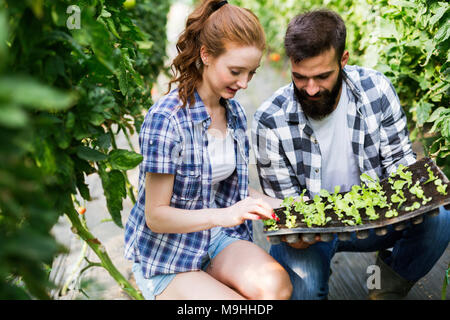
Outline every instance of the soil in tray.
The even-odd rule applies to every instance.
[[[396,209],[398,214],[395,218],[413,212],[404,210],[413,205],[414,202],[419,202],[421,207],[415,210],[421,210],[428,211],[438,206],[450,198],[450,188],[448,185],[448,180],[437,167],[431,159],[427,158],[423,158],[412,165],[404,169],[404,172],[412,171],[412,183],[410,187],[406,182],[402,189],[406,200],[398,209],[398,203],[391,202],[391,196],[396,192],[392,188],[388,178],[381,180],[380,184],[387,198],[387,204],[391,203],[391,207]],[[346,217],[344,212],[344,218],[340,219],[332,209],[326,209],[324,214],[332,219],[322,226],[312,224],[312,228],[343,227],[349,226],[349,224],[344,223],[340,220],[353,219],[350,217]],[[364,209],[359,209],[362,225],[372,223],[382,223],[387,220],[395,217],[385,218],[386,212],[390,210],[388,207],[382,208],[375,206],[376,213],[380,216],[375,220],[370,220],[366,214]],[[429,179],[429,175],[427,168],[431,169],[435,177],[442,180],[442,184],[447,184],[446,191],[448,195],[443,195],[436,190],[437,186],[433,182],[424,183]],[[426,198],[431,197],[431,200],[425,204],[422,204],[422,199],[418,199],[416,195],[409,190],[418,180]],[[283,207],[274,210],[279,219],[276,226],[280,229],[287,229],[286,222],[285,208]],[[307,224],[301,221],[304,219],[303,215],[298,213],[292,208],[291,215],[297,215],[296,228],[308,228]],[[329,203],[326,197],[321,197],[321,202]],[[394,181],[401,179],[397,176],[394,178],[390,178]],[[307,204],[313,203],[313,200],[308,200]],[[268,227],[264,226],[264,231],[268,231]],[[346,193],[340,193],[343,197]]]

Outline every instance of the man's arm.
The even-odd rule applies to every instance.
[[[281,142],[272,129],[267,127],[256,114],[252,126],[252,147],[255,155],[257,168],[261,186],[265,194],[271,197],[281,199],[290,196],[298,196],[301,192],[294,184],[292,180],[296,179],[290,164],[283,155],[284,153],[281,146]]]
[[[272,129],[270,129],[260,121],[258,113],[253,120],[252,129],[252,145],[255,155],[257,167],[261,185],[264,193],[273,198],[277,198],[281,200],[289,196],[298,197],[302,192],[292,182],[293,176],[293,172],[291,172],[290,165],[285,159],[279,138],[275,134]],[[317,236],[312,243],[302,242],[301,236],[296,243],[289,243],[290,246],[297,249],[306,249],[312,244],[320,240],[320,236]],[[280,240],[286,241],[285,235]],[[271,202],[275,204],[276,199]]]
[[[380,128],[380,156],[382,165],[388,175],[396,170],[399,164],[407,166],[413,164],[416,160],[416,156],[413,151],[411,142],[409,138],[409,132],[407,126],[407,118],[402,108],[397,94],[391,82],[384,76],[382,76],[380,86],[381,100],[381,104],[383,112],[383,116]]]

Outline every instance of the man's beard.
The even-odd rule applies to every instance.
[[[333,87],[331,91],[326,89],[319,91],[316,95],[312,96],[308,95],[304,89],[299,89],[294,85],[294,92],[297,99],[300,104],[302,109],[307,116],[311,118],[316,120],[320,120],[324,118],[334,111],[334,107],[341,88],[342,84],[343,75],[342,68],[340,68],[338,77],[336,83]],[[319,97],[320,99],[315,101],[308,99],[308,97]]]

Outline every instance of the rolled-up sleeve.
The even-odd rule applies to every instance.
[[[397,94],[391,82],[384,76],[382,76],[378,87],[381,91],[381,102],[383,114],[383,118],[381,122],[380,133],[380,148],[382,164],[388,174],[396,170],[399,164],[407,166],[415,162],[416,161],[416,157],[412,149],[412,145],[409,136],[409,132],[407,126],[407,118],[402,108]]]
[[[255,156],[260,182],[263,192],[269,196],[281,199],[290,196],[296,196],[300,193],[293,179],[295,175],[292,171],[291,167],[287,162],[285,157],[283,156],[284,152],[280,146],[280,140],[275,134],[273,129],[268,128],[261,120],[257,112],[252,124],[252,146]]]
[[[141,164],[141,169],[145,172],[171,174],[175,174],[177,165],[180,161],[181,143],[181,138],[176,125],[166,114],[148,112],[140,131],[139,137],[141,153],[143,157],[143,160]]]

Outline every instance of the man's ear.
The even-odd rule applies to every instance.
[[[341,68],[344,68],[348,61],[349,57],[349,52],[346,50],[345,50],[341,58]]]

